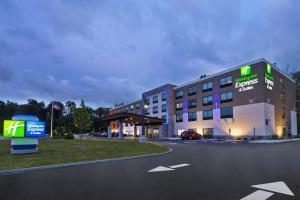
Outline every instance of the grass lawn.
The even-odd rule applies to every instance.
[[[41,139],[39,141],[39,152],[34,154],[14,155],[10,155],[10,141],[0,141],[0,170],[39,166],[83,161],[105,159],[148,154],[167,151],[166,147],[150,143],[139,143],[138,141],[120,140],[67,140],[61,139],[57,140]]]

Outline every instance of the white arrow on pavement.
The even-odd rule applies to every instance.
[[[168,171],[175,170],[177,168],[188,166],[191,164],[183,163],[183,164],[173,165],[168,167],[160,166],[159,166],[148,171],[149,172],[153,172]]]
[[[252,187],[265,190],[274,192],[279,193],[285,194],[287,195],[294,196],[294,194],[293,193],[283,181],[279,181],[279,182],[266,183],[266,184],[253,185],[250,187]]]
[[[269,192],[260,190],[258,190],[241,199],[242,200],[265,200],[272,196],[274,193]]]
[[[181,167],[189,166],[191,164],[183,163],[185,164],[181,164],[170,166],[169,167],[173,169]]]
[[[149,172],[157,172],[164,171],[168,171],[175,170],[167,167],[159,166],[155,168],[148,171]]]
[[[258,190],[241,199],[242,200],[265,200],[272,196],[274,194],[273,192],[294,196],[294,195],[290,189],[288,187],[283,181],[277,181],[279,182],[266,183],[264,184],[254,185],[250,186],[256,188],[260,189],[264,189],[262,190]],[[266,191],[262,191],[264,190],[268,190]],[[272,192],[267,192],[270,191]]]

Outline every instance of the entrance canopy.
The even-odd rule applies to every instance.
[[[166,122],[165,121],[165,120],[160,118],[154,117],[150,117],[148,116],[131,113],[125,112],[119,112],[121,113],[117,113],[110,115],[108,115],[102,118],[103,121],[107,121],[108,122],[117,120],[123,123],[126,123],[138,126],[145,125],[160,125]]]

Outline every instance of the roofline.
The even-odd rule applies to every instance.
[[[134,103],[142,102],[142,99],[135,101],[133,101],[133,102],[122,105],[108,109],[111,110],[116,109],[122,107],[127,106],[131,104],[136,104]]]
[[[269,64],[280,73],[290,80],[295,83],[296,82],[284,73],[276,66],[272,63],[268,61],[264,58],[259,58],[261,59],[254,60],[250,62],[245,63],[229,69],[221,71],[221,72],[216,73],[212,75],[207,76],[203,78],[192,81],[181,85],[176,87],[174,87],[174,89],[178,89],[189,85],[203,81],[208,79],[213,78],[220,75],[236,70],[243,66],[251,64],[254,64],[260,62],[265,62]]]

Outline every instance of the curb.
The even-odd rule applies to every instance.
[[[173,152],[173,149],[169,147],[166,148],[170,149],[166,152],[160,153],[147,154],[145,155],[133,156],[125,157],[108,159],[100,160],[87,161],[70,163],[62,164],[56,164],[44,166],[31,167],[27,168],[23,168],[8,170],[0,170],[0,175],[18,174],[27,172],[44,170],[49,169],[57,169],[62,168],[73,167],[91,164],[96,164],[113,162],[118,161],[129,160],[133,159],[146,158],[158,156],[161,156],[169,154]]]
[[[286,143],[291,142],[300,141],[300,139],[298,138],[294,139],[290,139],[276,140],[265,140],[251,141],[248,143],[253,144],[275,144]]]

